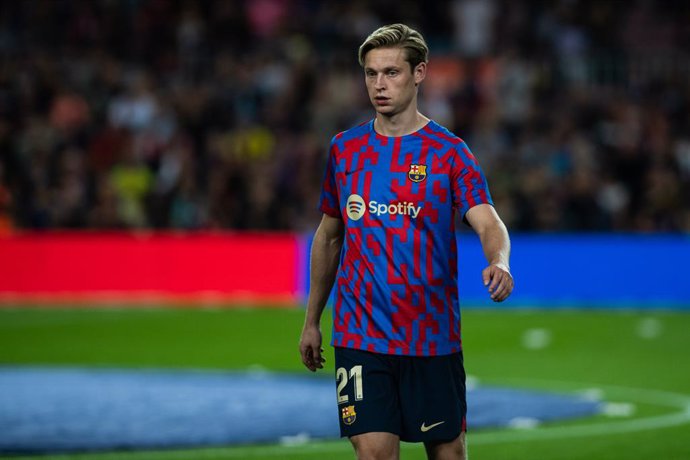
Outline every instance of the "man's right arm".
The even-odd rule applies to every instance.
[[[343,243],[344,227],[342,220],[324,214],[320,224],[316,231],[312,244],[310,262],[310,289],[305,317],[305,321],[300,340],[299,348],[303,364],[313,372],[323,367],[322,348],[322,339],[320,327],[320,320],[335,279]]]

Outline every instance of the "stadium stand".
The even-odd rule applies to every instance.
[[[1,3],[0,16],[0,233],[20,229],[221,229],[312,230],[319,218],[316,206],[328,140],[334,133],[372,117],[353,50],[375,25],[406,20],[423,30],[435,51],[420,103],[424,111],[465,139],[477,155],[490,180],[494,197],[507,226],[515,231],[690,231],[690,28],[690,4],[652,2],[449,0],[423,4],[411,1],[348,2],[295,0],[225,1],[30,1]]]

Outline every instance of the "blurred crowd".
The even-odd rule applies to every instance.
[[[0,232],[21,229],[242,229],[313,231],[320,217],[317,206],[329,140],[334,134],[373,117],[355,54],[360,43],[376,26],[403,21],[423,32],[431,48],[430,74],[420,93],[421,110],[462,137],[478,158],[487,175],[498,210],[512,231],[690,231],[690,13],[690,4],[679,2],[464,0],[407,1],[267,0],[27,0],[0,3]]]

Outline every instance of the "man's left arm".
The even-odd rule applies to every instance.
[[[492,300],[498,302],[505,300],[512,292],[514,285],[513,277],[510,272],[510,241],[507,229],[491,204],[480,204],[469,209],[465,215],[467,221],[479,236],[485,256],[489,264],[482,272],[483,281],[488,290]]]

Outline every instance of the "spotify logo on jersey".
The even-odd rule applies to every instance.
[[[415,219],[419,216],[422,210],[422,206],[418,205],[413,202],[403,201],[397,201],[387,204],[372,200],[367,204],[361,196],[357,194],[351,194],[348,198],[346,205],[346,211],[349,218],[353,221],[357,221],[361,219],[367,210],[372,217],[381,218],[387,215],[392,219],[399,215],[406,216]]]
[[[356,221],[362,218],[366,210],[364,199],[360,195],[356,194],[351,194],[348,198],[346,205],[346,210],[348,217],[352,220]]]

